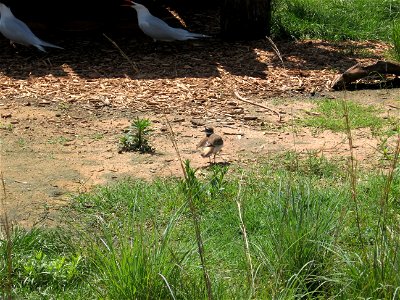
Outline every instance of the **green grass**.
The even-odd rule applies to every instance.
[[[4,130],[11,131],[14,129],[14,125],[12,124],[7,124],[0,122],[0,130]]]
[[[392,47],[391,54],[390,52],[392,58],[397,61],[400,62],[400,21],[393,23],[392,33],[391,40]]]
[[[49,299],[66,295],[85,296],[79,289],[85,285],[86,265],[85,260],[82,256],[77,245],[72,245],[69,236],[65,235],[63,231],[37,228],[30,230],[25,230],[17,228],[13,231],[12,242],[12,255],[13,279],[14,286],[13,293],[19,297],[34,299]],[[2,258],[0,261],[0,282],[5,282],[6,274],[7,270],[6,265],[6,240],[1,239],[0,244],[0,254]],[[0,296],[2,294],[4,286],[0,284]]]
[[[277,36],[286,36],[303,39],[304,38],[316,38],[334,40],[342,40],[346,39],[359,40],[372,39],[389,41],[391,36],[393,21],[400,22],[400,3],[396,0],[355,0],[351,1],[333,0],[274,0],[273,31]]]
[[[271,159],[256,170],[229,170],[225,167],[214,166],[202,180],[193,177],[190,185],[179,179],[157,180],[150,182],[138,180],[126,180],[111,186],[100,187],[95,191],[77,196],[66,212],[68,223],[56,230],[34,228],[30,230],[13,229],[13,270],[14,294],[26,299],[205,299],[207,294],[193,226],[193,213],[197,214],[204,245],[204,255],[214,298],[221,299],[291,299],[295,298],[344,299],[368,298],[395,299],[400,287],[399,263],[400,229],[398,225],[398,215],[400,192],[400,168],[395,169],[392,179],[387,186],[387,177],[378,171],[359,172],[357,183],[357,204],[352,199],[347,176],[341,165],[313,153],[303,156],[290,152]],[[244,224],[249,244],[248,250],[244,246],[243,229],[240,225],[237,202],[241,202]],[[189,186],[196,211],[189,209],[187,198]],[[0,265],[0,283],[6,276],[6,269],[2,259]],[[6,242],[1,239],[0,254],[4,257]],[[360,215],[359,225],[355,219],[354,212],[356,204]],[[249,262],[245,251],[249,252],[253,267],[249,269]],[[357,229],[361,228],[361,240]]]
[[[346,125],[344,119],[344,115],[345,113],[342,100],[321,100],[316,103],[316,108],[315,110],[319,115],[312,116],[300,121],[303,125],[324,129],[328,129],[334,131],[339,131],[346,132]],[[385,120],[378,115],[382,111],[372,105],[368,106],[355,103],[351,101],[346,101],[345,104],[348,108],[350,125],[350,129],[365,128],[370,128],[373,133],[377,132],[385,126],[389,124],[388,120]]]
[[[63,145],[73,140],[72,138],[68,138],[63,136],[58,136],[60,137],[55,137],[48,139],[48,144],[58,144]]]

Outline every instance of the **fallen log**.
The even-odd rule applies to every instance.
[[[357,64],[353,66],[346,70],[343,74],[336,76],[331,85],[331,88],[337,90],[344,89],[348,84],[364,77],[376,75],[381,76],[387,74],[392,74],[400,77],[400,63],[381,61],[379,61],[371,65],[363,66],[361,64]]]

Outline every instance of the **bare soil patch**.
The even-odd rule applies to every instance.
[[[224,138],[225,145],[218,161],[236,165],[256,165],[258,160],[286,150],[304,151],[317,150],[329,156],[348,156],[348,145],[344,133],[319,132],[294,125],[294,119],[305,117],[313,107],[313,101],[323,97],[334,98],[344,97],[365,103],[379,105],[389,114],[399,114],[400,91],[395,89],[387,89],[342,93],[329,91],[329,84],[337,74],[358,62],[370,62],[380,59],[387,46],[378,42],[335,44],[322,41],[277,42],[284,61],[284,67],[267,41],[227,43],[216,39],[191,43],[154,44],[146,39],[134,39],[130,37],[112,37],[136,65],[140,72],[135,72],[128,61],[102,36],[73,40],[51,41],[68,49],[43,55],[32,49],[19,48],[17,53],[4,39],[0,41],[2,52],[0,67],[1,165],[7,189],[7,203],[14,220],[25,226],[43,222],[50,224],[56,222],[59,208],[70,200],[72,194],[91,190],[94,185],[109,183],[127,176],[148,179],[163,176],[181,176],[181,170],[169,138],[164,114],[171,121],[183,159],[191,159],[193,167],[206,168],[209,160],[201,158],[195,147],[202,135],[203,125],[213,125]],[[118,143],[123,131],[135,117],[150,117],[155,130],[150,140],[156,150],[156,154],[118,153]],[[377,159],[377,139],[367,130],[357,130],[355,134],[355,153],[360,160],[369,163]],[[281,121],[273,112],[239,101],[234,95],[234,91],[252,101],[269,107],[281,113]]]

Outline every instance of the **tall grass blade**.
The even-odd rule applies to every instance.
[[[351,189],[351,195],[354,205],[356,217],[356,221],[358,233],[358,238],[360,243],[362,247],[364,247],[364,243],[361,230],[361,225],[359,208],[357,196],[357,176],[356,161],[353,149],[353,140],[351,130],[351,124],[349,114],[349,110],[347,104],[345,100],[343,100],[342,105],[344,113],[344,118],[346,131],[348,140],[350,155],[350,163],[349,170]]]
[[[1,206],[3,213],[1,216],[0,220],[3,230],[4,228],[6,247],[6,254],[7,276],[7,280],[4,288],[7,299],[10,300],[12,299],[12,288],[13,284],[12,277],[12,239],[11,234],[12,230],[10,222],[8,216],[6,202],[7,198],[7,194],[5,182],[3,173],[0,169],[0,178],[2,186],[2,196],[0,196]],[[0,286],[1,288],[1,283]]]
[[[380,213],[378,223],[379,234],[380,250],[380,257],[379,261],[381,274],[380,276],[383,283],[385,280],[385,271],[387,248],[387,243],[391,240],[388,236],[387,224],[389,216],[388,217],[389,201],[389,196],[394,177],[394,174],[399,161],[400,145],[400,134],[399,132],[395,148],[394,156],[391,163],[385,183],[382,196],[380,202]],[[398,250],[396,248],[396,253]]]
[[[242,204],[241,195],[242,185],[241,187],[242,178],[239,182],[238,192],[236,197],[236,201],[238,212],[240,227],[242,233],[244,245],[244,249],[246,256],[248,267],[247,277],[248,283],[251,288],[251,295],[255,289],[254,276],[254,270],[251,256],[249,242],[246,228],[243,217],[243,211]]]
[[[184,185],[184,192],[190,209],[194,227],[196,240],[204,278],[207,291],[207,296],[209,300],[213,299],[211,282],[206,264],[204,247],[201,235],[200,224],[200,218],[195,205],[194,201],[200,197],[200,191],[199,184],[198,180],[195,175],[195,171],[191,168],[189,160],[186,160],[184,163],[180,154],[178,146],[176,140],[174,131],[171,124],[164,113],[164,118],[166,119],[169,129],[169,136],[179,160],[185,178]]]

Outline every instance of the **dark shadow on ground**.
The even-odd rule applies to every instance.
[[[346,85],[346,90],[352,91],[361,90],[376,90],[389,89],[393,89],[400,88],[400,78],[396,78],[385,80],[377,80],[368,82],[368,80],[361,80],[360,82],[352,83]]]
[[[0,72],[13,78],[20,79],[51,74],[55,76],[66,76],[66,67],[83,78],[93,79],[98,78],[115,78],[126,77],[142,79],[180,78],[185,77],[200,78],[217,77],[222,69],[234,75],[267,78],[267,67],[282,67],[281,61],[274,53],[268,40],[228,42],[218,39],[218,8],[195,11],[191,8],[171,8],[177,11],[191,31],[204,33],[214,36],[209,39],[171,43],[159,42],[155,43],[138,29],[135,10],[128,7],[118,7],[118,14],[122,17],[116,21],[115,17],[108,27],[103,23],[89,22],[88,30],[82,31],[67,30],[63,28],[53,28],[53,30],[33,26],[33,31],[42,39],[65,48],[65,50],[48,48],[48,53],[43,53],[32,47],[28,48],[20,45],[15,49],[9,45],[8,41],[0,35],[0,48],[2,52],[0,59]],[[280,49],[286,69],[318,70],[326,68],[344,70],[356,63],[357,51],[364,56],[368,49],[343,48],[339,43],[336,47],[324,42],[310,42],[278,41],[276,46]],[[179,22],[165,9],[158,8],[152,13],[164,19],[172,26],[179,26]],[[137,67],[139,72],[133,69],[130,62],[125,59],[114,45],[104,37],[103,33],[115,41]],[[269,51],[271,55],[269,61],[259,61],[257,49]]]

